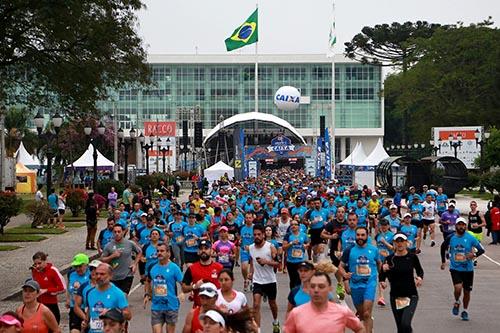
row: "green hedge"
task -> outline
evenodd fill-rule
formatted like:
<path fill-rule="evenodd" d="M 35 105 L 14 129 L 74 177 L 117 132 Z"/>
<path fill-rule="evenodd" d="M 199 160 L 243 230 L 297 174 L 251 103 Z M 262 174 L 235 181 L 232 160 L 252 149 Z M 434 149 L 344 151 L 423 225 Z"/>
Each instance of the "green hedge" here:
<path fill-rule="evenodd" d="M 5 226 L 10 222 L 10 218 L 19 214 L 22 206 L 22 199 L 16 196 L 16 193 L 12 192 L 0 192 L 0 234 L 3 234 Z"/>

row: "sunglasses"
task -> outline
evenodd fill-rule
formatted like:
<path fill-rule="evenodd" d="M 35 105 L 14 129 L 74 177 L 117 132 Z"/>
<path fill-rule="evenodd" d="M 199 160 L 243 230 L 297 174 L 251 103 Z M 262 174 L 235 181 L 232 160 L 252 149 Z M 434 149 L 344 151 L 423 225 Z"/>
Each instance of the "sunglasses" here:
<path fill-rule="evenodd" d="M 206 287 L 201 287 L 203 288 L 199 288 L 199 292 L 201 293 L 203 292 L 216 293 L 216 290 L 212 289 L 214 288 Z"/>

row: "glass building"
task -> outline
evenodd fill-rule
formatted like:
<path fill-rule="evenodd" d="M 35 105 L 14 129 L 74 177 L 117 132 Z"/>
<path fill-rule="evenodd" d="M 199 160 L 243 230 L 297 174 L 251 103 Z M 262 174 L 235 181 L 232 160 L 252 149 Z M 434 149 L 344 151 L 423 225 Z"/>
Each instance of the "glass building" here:
<path fill-rule="evenodd" d="M 149 87 L 138 87 L 130 86 L 113 92 L 108 100 L 99 102 L 98 107 L 108 114 L 116 114 L 119 126 L 125 129 L 133 128 L 142 128 L 145 121 L 177 121 L 177 136 L 181 135 L 181 120 L 191 120 L 194 115 L 197 121 L 203 121 L 204 135 L 218 123 L 221 117 L 228 118 L 239 113 L 254 111 L 254 78 L 255 55 L 149 55 L 148 61 L 152 69 L 152 77 L 153 85 Z M 307 142 L 313 144 L 315 138 L 319 133 L 319 115 L 325 115 L 328 123 L 332 112 L 332 61 L 324 55 L 258 55 L 259 100 L 258 111 L 275 115 L 286 120 L 297 129 Z M 368 152 L 375 146 L 377 139 L 383 136 L 383 122 L 382 71 L 380 66 L 364 65 L 339 55 L 335 59 L 335 114 L 336 154 L 337 160 L 345 158 L 357 142 L 362 142 Z M 286 112 L 277 110 L 273 103 L 273 98 L 277 89 L 284 85 L 292 85 L 301 91 L 301 104 L 298 110 Z"/>

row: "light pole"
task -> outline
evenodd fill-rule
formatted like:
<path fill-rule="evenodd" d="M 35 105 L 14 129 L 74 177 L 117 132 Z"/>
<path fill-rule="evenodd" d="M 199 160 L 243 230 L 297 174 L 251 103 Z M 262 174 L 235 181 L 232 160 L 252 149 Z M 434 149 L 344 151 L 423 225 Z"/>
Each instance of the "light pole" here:
<path fill-rule="evenodd" d="M 437 153 L 440 152 L 441 146 L 441 140 L 442 139 L 438 138 L 437 142 L 437 146 L 436 143 L 434 140 L 431 140 L 429 141 L 430 145 L 432 148 L 434 156 L 437 156 Z"/>
<path fill-rule="evenodd" d="M 490 132 L 485 132 L 481 133 L 477 128 L 474 134 L 476 142 L 476 146 L 480 145 L 480 166 L 479 164 L 480 173 L 483 174 L 484 172 L 484 162 L 483 158 L 484 154 L 484 147 L 487 143 L 488 140 L 490 136 Z M 484 187 L 482 182 L 480 182 L 480 187 L 479 192 L 484 193 L 485 191 Z"/>
<path fill-rule="evenodd" d="M 95 138 L 91 138 L 90 136 L 92 132 L 92 127 L 88 125 L 84 127 L 84 132 L 93 147 L 93 190 L 95 194 L 97 183 L 97 161 L 98 157 L 96 145 L 95 140 Z M 101 121 L 97 127 L 98 135 L 102 136 L 105 132 L 105 127 Z"/>
<path fill-rule="evenodd" d="M 141 132 L 141 135 L 139 136 L 140 146 L 141 144 L 141 149 L 145 151 L 146 167 L 146 175 L 149 175 L 149 150 L 153 148 L 153 142 L 154 138 L 153 135 L 150 135 L 150 143 L 145 143 L 146 139 L 144 135 Z"/>
<path fill-rule="evenodd" d="M 163 173 L 165 174 L 167 170 L 166 169 L 166 157 L 168 157 L 168 170 L 170 173 L 170 157 L 169 153 L 170 149 L 170 138 L 167 138 L 166 141 L 166 147 L 162 147 L 159 151 L 163 154 L 162 155 Z M 159 142 L 161 142 L 161 140 L 159 137 Z"/>
<path fill-rule="evenodd" d="M 55 130 L 55 133 L 48 129 L 45 133 L 43 132 L 44 118 L 39 110 L 37 114 L 34 118 L 34 122 L 37 129 L 38 137 L 47 144 L 46 156 L 47 158 L 47 175 L 46 179 L 47 193 L 47 198 L 49 194 L 50 195 L 52 187 L 52 164 L 53 152 L 50 144 L 56 140 L 61 126 L 63 121 L 62 116 L 57 112 L 52 118 L 52 124 Z"/>
<path fill-rule="evenodd" d="M 131 145 L 132 145 L 133 141 L 136 137 L 136 132 L 134 128 L 133 129 L 133 125 L 129 132 L 129 137 L 125 137 L 123 129 L 121 127 L 118 131 L 119 144 L 124 147 L 124 183 L 128 183 L 128 150 Z"/>
<path fill-rule="evenodd" d="M 460 133 L 459 132 L 455 139 L 455 137 L 451 132 L 448 138 L 450 145 L 453 148 L 454 152 L 454 157 L 457 158 L 457 153 L 458 155 L 457 149 L 462 146 L 462 134 Z"/>

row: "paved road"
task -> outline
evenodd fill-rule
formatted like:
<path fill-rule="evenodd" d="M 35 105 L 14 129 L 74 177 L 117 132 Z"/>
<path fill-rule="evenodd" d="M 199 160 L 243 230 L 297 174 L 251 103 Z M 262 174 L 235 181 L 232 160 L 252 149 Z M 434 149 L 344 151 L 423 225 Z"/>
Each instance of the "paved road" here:
<path fill-rule="evenodd" d="M 440 270 L 439 247 L 431 248 L 426 244 L 420 257 L 425 271 L 424 285 L 420 288 L 420 299 L 413 325 L 415 332 L 438 332 L 442 333 L 477 332 L 498 332 L 498 301 L 500 297 L 500 246 L 486 246 L 486 254 L 497 263 L 489 260 L 485 257 L 480 258 L 475 277 L 475 281 L 469 313 L 471 318 L 470 322 L 463 322 L 457 317 L 452 316 L 451 307 L 453 302 L 452 295 L 452 287 L 449 272 Z M 150 318 L 149 309 L 145 310 L 142 306 L 143 289 L 140 287 L 130 295 L 130 301 L 134 317 L 131 323 L 131 332 L 148 332 L 150 328 Z M 395 332 L 395 326 L 390 308 L 382 308 L 377 306 L 374 311 L 375 325 L 375 332 Z M 286 275 L 280 274 L 278 278 L 279 282 L 279 292 L 278 296 L 280 313 L 279 317 L 282 324 L 284 320 L 284 313 L 287 303 L 286 299 L 288 291 L 288 279 Z M 266 303 L 263 309 L 263 321 L 262 332 L 271 332 L 272 316 Z M 185 316 L 191 306 L 190 302 L 185 302 L 182 306 L 176 333 L 181 331 Z M 237 274 L 236 287 L 242 290 L 241 275 Z M 347 302 L 352 309 L 352 304 L 349 298 Z M 250 298 L 251 294 L 246 295 Z"/>

